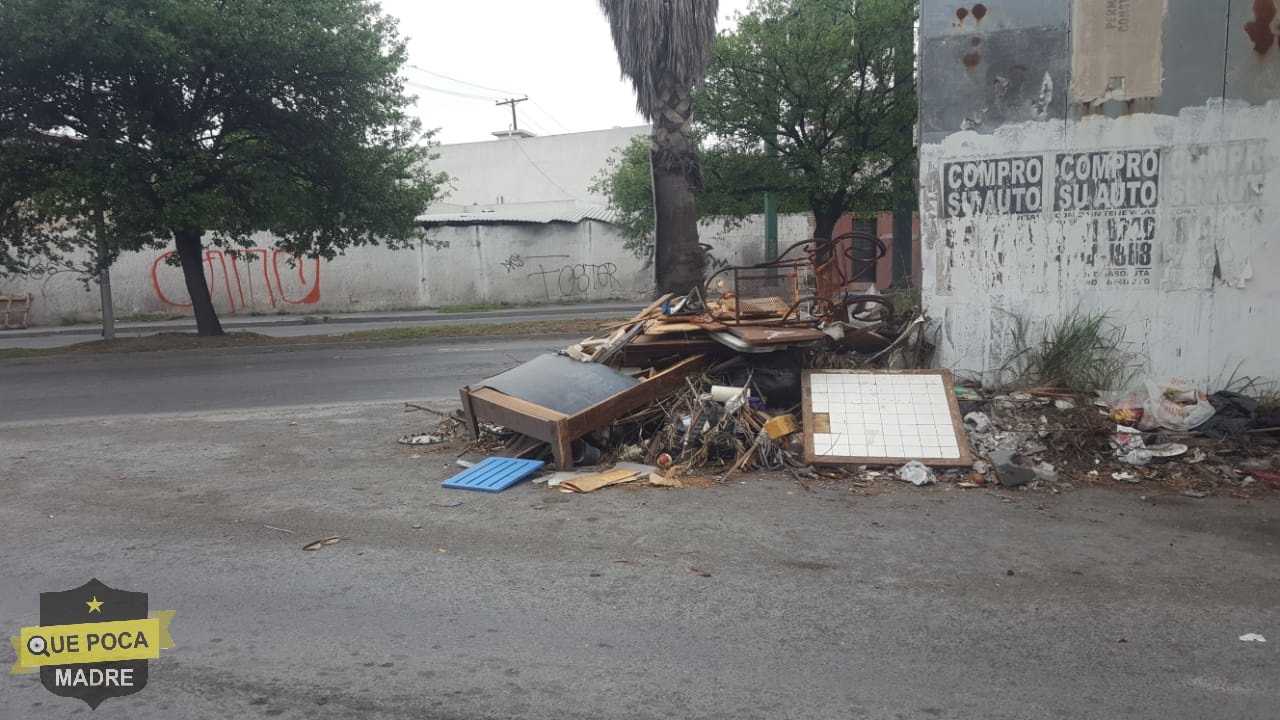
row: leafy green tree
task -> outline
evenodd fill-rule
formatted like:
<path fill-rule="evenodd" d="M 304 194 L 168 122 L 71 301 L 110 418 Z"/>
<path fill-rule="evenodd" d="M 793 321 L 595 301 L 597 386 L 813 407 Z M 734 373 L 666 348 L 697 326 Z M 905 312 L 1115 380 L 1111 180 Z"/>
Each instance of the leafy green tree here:
<path fill-rule="evenodd" d="M 697 215 L 694 196 L 702 181 L 696 146 L 692 137 L 693 89 L 702 79 L 715 39 L 716 0 L 598 0 L 609 22 L 622 74 L 631 79 L 636 92 L 638 112 L 653 124 L 652 143 L 653 183 L 655 203 L 655 268 L 657 293 L 685 293 L 701 283 L 704 260 L 697 233 Z"/>
<path fill-rule="evenodd" d="M 179 258 L 201 336 L 222 334 L 203 269 L 204 247 L 251 247 L 254 232 L 272 232 L 280 248 L 296 255 L 331 259 L 349 247 L 370 244 L 409 246 L 420 232 L 413 220 L 437 195 L 444 177 L 428 171 L 429 137 L 405 112 L 410 102 L 398 74 L 407 54 L 394 22 L 371 0 L 6 0 L 0 4 L 0 172 L 0 262 L 13 271 L 35 256 L 56 257 L 104 239 L 109 258 L 122 251 L 172 244 Z"/>
<path fill-rule="evenodd" d="M 700 220 L 715 219 L 723 222 L 727 230 L 746 217 L 761 211 L 763 192 L 779 193 L 788 181 L 781 167 L 775 160 L 759 154 L 751 155 L 720 147 L 707 148 L 699 138 L 695 128 L 695 139 L 698 143 L 704 183 L 702 191 L 695 196 L 696 213 Z M 616 218 L 613 223 L 623 237 L 626 248 L 638 253 L 654 242 L 654 212 L 650 158 L 650 139 L 638 136 L 629 145 L 617 149 L 593 181 L 592 190 L 605 197 Z M 783 195 L 780 207 L 785 212 L 808 211 L 803 198 L 793 193 Z"/>
<path fill-rule="evenodd" d="M 914 159 L 915 87 L 910 37 L 916 16 L 915 0 L 756 0 L 747 13 L 738 17 L 736 28 L 719 36 L 705 82 L 695 100 L 701 125 L 717 151 L 777 166 L 770 176 L 779 183 L 774 189 L 788 198 L 802 197 L 814 216 L 816 237 L 830 238 L 837 220 L 848 211 L 887 209 L 893 200 L 895 174 Z"/>

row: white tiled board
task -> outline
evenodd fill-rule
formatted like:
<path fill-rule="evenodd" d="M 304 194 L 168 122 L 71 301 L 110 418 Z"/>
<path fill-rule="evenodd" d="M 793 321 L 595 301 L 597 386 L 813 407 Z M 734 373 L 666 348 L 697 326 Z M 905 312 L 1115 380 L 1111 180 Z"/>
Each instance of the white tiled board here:
<path fill-rule="evenodd" d="M 811 460 L 818 462 L 827 459 L 847 462 L 853 460 L 899 461 L 920 460 L 943 464 L 969 464 L 964 432 L 956 427 L 957 408 L 945 372 L 897 373 L 847 371 L 812 371 L 806 375 L 806 424 L 816 430 L 812 434 Z M 821 415 L 829 421 L 830 432 L 816 432 L 820 423 L 808 424 Z"/>

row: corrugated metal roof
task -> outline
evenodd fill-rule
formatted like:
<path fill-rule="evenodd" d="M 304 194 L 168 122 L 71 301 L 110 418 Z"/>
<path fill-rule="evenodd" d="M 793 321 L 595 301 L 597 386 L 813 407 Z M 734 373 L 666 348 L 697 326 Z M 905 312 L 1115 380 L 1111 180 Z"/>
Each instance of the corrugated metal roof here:
<path fill-rule="evenodd" d="M 576 223 L 586 220 L 613 222 L 617 215 L 607 207 L 595 205 L 556 203 L 529 203 L 504 205 L 464 212 L 440 213 L 425 214 L 417 217 L 417 221 L 427 226 L 445 225 L 498 224 L 506 223 L 515 224 L 543 224 L 555 222 Z"/>

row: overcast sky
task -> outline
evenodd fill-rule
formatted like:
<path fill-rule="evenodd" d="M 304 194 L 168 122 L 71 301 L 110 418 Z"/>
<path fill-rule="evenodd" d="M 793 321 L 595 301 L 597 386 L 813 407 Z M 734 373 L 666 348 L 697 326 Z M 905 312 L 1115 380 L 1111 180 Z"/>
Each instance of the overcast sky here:
<path fill-rule="evenodd" d="M 491 132 L 510 128 L 510 107 L 494 105 L 494 100 L 528 95 L 529 101 L 516 105 L 519 126 L 539 134 L 556 134 L 644 124 L 637 111 L 629 82 L 621 80 L 608 25 L 596 0 L 555 0 L 549 3 L 526 0 L 465 0 L 461 2 L 437 2 L 418 0 L 380 0 L 385 12 L 400 19 L 400 33 L 409 39 L 410 66 L 404 72 L 418 98 L 418 114 L 426 128 L 441 128 L 435 139 L 448 144 L 492 139 Z M 723 19 L 746 9 L 749 0 L 720 0 L 721 29 L 727 25 Z"/>

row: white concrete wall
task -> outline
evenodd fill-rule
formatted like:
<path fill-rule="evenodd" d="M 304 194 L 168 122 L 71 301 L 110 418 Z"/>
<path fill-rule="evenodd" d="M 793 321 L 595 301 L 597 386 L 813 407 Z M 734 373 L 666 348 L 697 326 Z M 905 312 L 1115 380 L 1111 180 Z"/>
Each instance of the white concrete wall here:
<path fill-rule="evenodd" d="M 1080 311 L 1106 311 L 1127 328 L 1129 339 L 1149 357 L 1154 372 L 1184 375 L 1209 384 L 1233 374 L 1280 377 L 1280 200 L 1280 101 L 1260 106 L 1220 100 L 1173 115 L 1148 114 L 1006 124 L 990 134 L 961 131 L 921 147 L 921 195 L 925 303 L 940 325 L 940 363 L 959 372 L 990 374 L 1010 350 L 1010 313 L 1041 321 Z M 1091 176 L 1095 159 L 1101 163 L 1101 176 L 1084 179 L 1079 153 L 1085 153 Z"/>
<path fill-rule="evenodd" d="M 490 302 L 527 303 L 576 302 L 616 299 L 638 299 L 650 293 L 653 283 L 608 224 L 586 220 L 578 224 L 556 223 L 541 225 L 477 225 L 441 228 L 431 231 L 437 239 L 449 242 L 448 249 L 423 251 L 426 298 L 427 305 L 448 305 Z"/>
<path fill-rule="evenodd" d="M 489 205 L 572 200 L 581 203 L 605 205 L 607 200 L 588 191 L 594 177 L 602 172 L 615 149 L 627 146 L 635 136 L 649 134 L 648 126 L 615 128 L 597 131 L 528 138 L 505 138 L 488 141 L 447 145 L 434 149 L 439 156 L 429 164 L 433 171 L 443 171 L 451 177 L 451 188 L 446 198 L 427 212 L 445 212 L 473 205 Z"/>
<path fill-rule="evenodd" d="M 424 245 L 415 249 L 394 251 L 379 247 L 354 249 L 332 261 L 302 260 L 291 267 L 289 255 L 273 250 L 270 236 L 259 236 L 252 260 L 236 259 L 219 250 L 207 250 L 205 270 L 217 310 L 225 316 L 288 313 L 315 314 L 390 310 L 494 302 L 520 304 L 645 298 L 653 289 L 651 257 L 626 251 L 614 228 L 606 223 L 588 221 L 577 224 L 515 225 L 485 225 L 433 229 L 433 239 L 449 243 L 442 249 Z M 141 314 L 188 314 L 187 297 L 180 269 L 166 264 L 167 250 L 122 255 L 112 271 L 113 295 L 118 318 Z M 91 320 L 100 314 L 97 286 L 85 289 L 74 274 L 64 273 L 47 277 L 0 281 L 0 293 L 33 293 L 33 323 L 56 324 L 68 319 Z M 702 241 L 709 252 L 708 268 L 759 262 L 763 256 L 763 219 L 755 218 L 729 231 L 716 221 L 702 224 Z M 781 248 L 810 236 L 808 215 L 781 216 L 779 231 Z"/>

